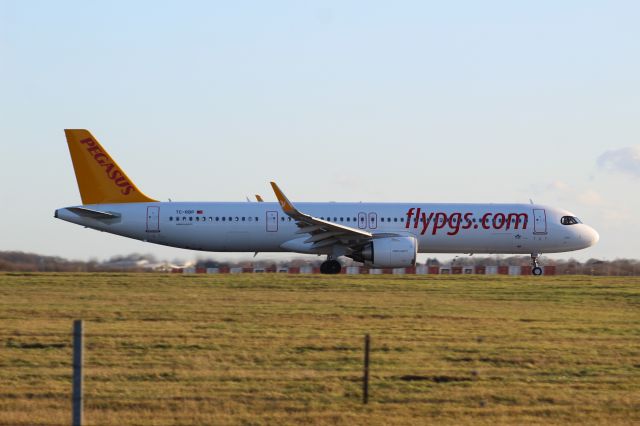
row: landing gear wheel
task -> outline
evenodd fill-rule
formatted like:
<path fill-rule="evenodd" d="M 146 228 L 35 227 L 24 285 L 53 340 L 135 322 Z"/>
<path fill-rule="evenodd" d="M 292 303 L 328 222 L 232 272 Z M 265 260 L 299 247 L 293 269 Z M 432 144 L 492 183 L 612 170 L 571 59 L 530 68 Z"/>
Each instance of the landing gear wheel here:
<path fill-rule="evenodd" d="M 324 262 L 323 262 L 320 267 L 320 272 L 323 274 L 337 274 L 341 272 L 341 265 L 338 261 L 334 260 L 328 260 Z"/>
<path fill-rule="evenodd" d="M 539 253 L 532 253 L 531 255 L 531 259 L 532 273 L 534 276 L 538 276 L 542 275 L 543 271 L 541 267 L 540 267 L 538 263 L 538 259 L 540 255 Z"/>

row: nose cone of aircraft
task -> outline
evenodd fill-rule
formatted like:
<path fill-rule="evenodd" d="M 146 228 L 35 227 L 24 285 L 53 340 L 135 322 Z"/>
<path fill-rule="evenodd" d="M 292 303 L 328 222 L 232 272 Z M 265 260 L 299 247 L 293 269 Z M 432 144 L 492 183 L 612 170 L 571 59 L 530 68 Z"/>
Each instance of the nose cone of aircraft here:
<path fill-rule="evenodd" d="M 599 240 L 599 236 L 598 232 L 594 229 L 586 225 L 586 229 L 584 231 L 583 237 L 588 245 L 588 246 L 592 246 L 596 244 Z"/>

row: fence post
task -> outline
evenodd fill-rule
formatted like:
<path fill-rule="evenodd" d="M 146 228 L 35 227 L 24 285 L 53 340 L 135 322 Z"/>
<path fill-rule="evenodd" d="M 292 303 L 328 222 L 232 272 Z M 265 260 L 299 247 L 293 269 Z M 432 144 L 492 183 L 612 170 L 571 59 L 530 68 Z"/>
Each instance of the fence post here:
<path fill-rule="evenodd" d="M 72 426 L 82 426 L 83 422 L 83 320 L 75 320 L 73 327 L 73 381 L 72 404 Z"/>
<path fill-rule="evenodd" d="M 370 342 L 370 338 L 369 334 L 365 334 L 365 346 L 364 361 L 363 384 L 363 404 L 368 404 L 369 384 L 369 364 Z"/>

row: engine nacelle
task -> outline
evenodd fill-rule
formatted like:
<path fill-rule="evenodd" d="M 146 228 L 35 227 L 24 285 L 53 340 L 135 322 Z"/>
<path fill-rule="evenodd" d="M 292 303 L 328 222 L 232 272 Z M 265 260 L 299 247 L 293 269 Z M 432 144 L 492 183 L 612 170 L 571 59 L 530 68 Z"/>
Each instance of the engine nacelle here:
<path fill-rule="evenodd" d="M 386 237 L 375 239 L 367 246 L 362 251 L 359 256 L 364 263 L 371 266 L 381 268 L 393 268 L 410 267 L 415 266 L 416 258 L 418 247 L 417 238 L 410 236 L 399 236 L 395 237 Z"/>

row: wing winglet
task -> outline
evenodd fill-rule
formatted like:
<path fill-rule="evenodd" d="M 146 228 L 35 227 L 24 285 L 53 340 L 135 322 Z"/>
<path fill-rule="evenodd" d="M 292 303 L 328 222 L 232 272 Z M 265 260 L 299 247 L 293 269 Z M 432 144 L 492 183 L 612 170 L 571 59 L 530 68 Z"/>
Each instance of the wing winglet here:
<path fill-rule="evenodd" d="M 280 205 L 284 213 L 296 220 L 298 222 L 298 226 L 305 230 L 305 233 L 313 233 L 314 231 L 329 230 L 351 235 L 361 238 L 371 238 L 372 234 L 366 231 L 345 226 L 315 217 L 297 210 L 280 189 L 275 182 L 270 182 Z"/>
<path fill-rule="evenodd" d="M 275 182 L 270 182 L 271 185 L 275 193 L 276 197 L 284 212 L 289 215 L 299 214 L 298 210 L 297 210 L 280 189 Z"/>

